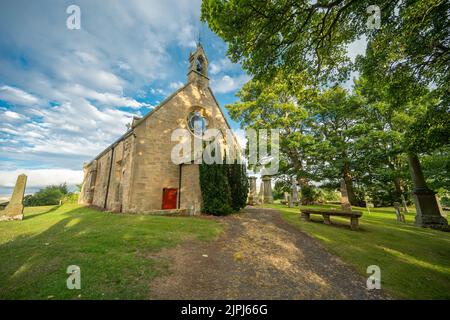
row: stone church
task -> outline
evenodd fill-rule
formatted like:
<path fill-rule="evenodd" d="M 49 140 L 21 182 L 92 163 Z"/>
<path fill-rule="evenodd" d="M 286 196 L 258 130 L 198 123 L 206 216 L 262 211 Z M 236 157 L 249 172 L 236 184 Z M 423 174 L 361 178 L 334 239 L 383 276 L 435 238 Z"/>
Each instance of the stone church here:
<path fill-rule="evenodd" d="M 79 200 L 80 203 L 110 211 L 134 213 L 156 212 L 160 210 L 177 210 L 191 214 L 200 214 L 202 200 L 199 177 L 199 165 L 194 161 L 188 161 L 178 164 L 172 162 L 171 153 L 178 141 L 172 141 L 172 132 L 178 128 L 188 129 L 191 134 L 195 136 L 193 120 L 204 129 L 214 128 L 223 131 L 231 129 L 209 85 L 208 70 L 208 61 L 202 46 L 198 44 L 195 52 L 190 54 L 187 83 L 167 98 L 158 106 L 142 118 L 134 118 L 129 130 L 90 162 L 84 165 L 84 178 Z M 233 146 L 226 146 L 239 150 L 236 138 L 232 138 Z M 228 140 L 222 139 L 219 144 L 226 144 Z"/>

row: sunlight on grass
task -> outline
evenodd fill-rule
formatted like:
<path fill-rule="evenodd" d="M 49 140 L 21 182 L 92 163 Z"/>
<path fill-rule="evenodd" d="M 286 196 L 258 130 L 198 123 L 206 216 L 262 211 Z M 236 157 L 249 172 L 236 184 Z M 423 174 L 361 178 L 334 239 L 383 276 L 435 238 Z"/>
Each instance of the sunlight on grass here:
<path fill-rule="evenodd" d="M 445 274 L 450 274 L 450 267 L 447 267 L 441 266 L 437 264 L 432 264 L 428 262 L 421 260 L 418 259 L 406 254 L 396 250 L 394 250 L 390 248 L 382 247 L 380 246 L 379 248 L 406 262 L 435 271 L 441 272 Z"/>
<path fill-rule="evenodd" d="M 83 299 L 144 299 L 148 297 L 149 287 L 152 279 L 168 272 L 168 262 L 154 257 L 154 253 L 164 248 L 172 247 L 185 241 L 192 240 L 209 241 L 216 238 L 223 230 L 222 225 L 215 221 L 192 217 L 169 217 L 113 214 L 101 212 L 74 204 L 60 206 L 25 208 L 25 220 L 4 223 L 0 224 L 0 299 L 46 299 L 50 296 L 55 299 L 77 299 L 80 294 Z M 72 264 L 80 266 L 82 277 L 82 289 L 76 292 L 66 288 L 66 268 Z"/>
<path fill-rule="evenodd" d="M 377 265 L 381 268 L 382 276 L 382 287 L 395 297 L 411 299 L 450 299 L 450 251 L 448 247 L 450 239 L 450 233 L 415 227 L 413 223 L 415 213 L 413 209 L 405 215 L 407 224 L 397 222 L 393 208 L 372 208 L 370 213 L 364 208 L 353 208 L 358 211 L 363 211 L 363 215 L 360 221 L 360 231 L 350 231 L 348 219 L 331 217 L 333 225 L 325 225 L 321 216 L 312 216 L 315 222 L 305 222 L 300 219 L 299 207 L 291 208 L 275 203 L 272 208 L 279 209 L 284 219 L 300 229 L 321 241 L 327 249 L 355 268 L 362 276 L 367 277 L 366 268 L 370 265 Z M 307 206 L 313 208 L 339 208 L 339 205 L 322 205 L 320 206 Z"/>

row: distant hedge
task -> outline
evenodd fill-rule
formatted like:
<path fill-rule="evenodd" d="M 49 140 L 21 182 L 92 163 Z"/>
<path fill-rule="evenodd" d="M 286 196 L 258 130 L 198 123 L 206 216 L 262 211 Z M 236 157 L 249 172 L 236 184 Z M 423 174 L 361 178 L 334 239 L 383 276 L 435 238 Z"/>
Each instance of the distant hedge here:
<path fill-rule="evenodd" d="M 24 197 L 24 206 L 36 206 L 51 205 L 55 205 L 59 204 L 60 200 L 62 200 L 69 197 L 70 193 L 69 192 L 66 183 L 59 185 L 54 185 L 48 186 L 40 190 L 33 195 L 28 195 Z"/>
<path fill-rule="evenodd" d="M 246 174 L 246 165 L 235 162 L 234 164 L 206 164 L 204 163 L 200 164 L 200 182 L 203 202 L 202 211 L 209 214 L 221 216 L 230 214 L 238 211 L 246 205 L 249 184 Z"/>

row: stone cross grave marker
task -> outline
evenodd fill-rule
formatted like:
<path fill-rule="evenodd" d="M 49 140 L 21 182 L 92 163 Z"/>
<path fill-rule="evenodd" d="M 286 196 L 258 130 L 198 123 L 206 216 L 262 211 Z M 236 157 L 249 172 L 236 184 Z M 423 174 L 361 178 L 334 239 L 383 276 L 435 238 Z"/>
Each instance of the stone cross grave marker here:
<path fill-rule="evenodd" d="M 8 205 L 3 211 L 0 211 L 0 221 L 19 220 L 23 220 L 23 208 L 24 210 L 23 202 L 24 194 L 26 185 L 27 177 L 24 173 L 18 176 L 14 189 L 14 190 Z"/>

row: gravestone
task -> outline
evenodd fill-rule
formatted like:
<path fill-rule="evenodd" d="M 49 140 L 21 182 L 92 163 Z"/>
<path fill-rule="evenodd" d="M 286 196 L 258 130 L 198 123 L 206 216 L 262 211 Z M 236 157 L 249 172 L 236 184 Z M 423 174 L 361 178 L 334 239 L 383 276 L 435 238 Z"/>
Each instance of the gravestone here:
<path fill-rule="evenodd" d="M 288 193 L 287 192 L 288 202 L 289 203 L 287 203 L 290 209 L 291 208 L 294 206 L 292 198 L 290 194 Z"/>
<path fill-rule="evenodd" d="M 263 190 L 264 188 L 264 194 L 263 192 L 264 198 L 264 203 L 273 203 L 273 199 L 271 181 L 271 177 L 269 176 L 263 176 L 262 180 L 264 185 Z"/>
<path fill-rule="evenodd" d="M 408 209 L 406 201 L 403 194 L 401 195 L 402 205 L 403 203 L 403 208 L 404 212 L 408 213 L 409 212 Z"/>
<path fill-rule="evenodd" d="M 401 207 L 400 203 L 396 202 L 393 203 L 397 219 L 398 223 L 399 222 L 405 223 L 405 217 L 403 213 L 401 211 Z"/>
<path fill-rule="evenodd" d="M 345 181 L 342 177 L 340 182 L 341 200 L 341 207 L 343 211 L 346 211 L 351 212 L 352 210 L 351 205 L 348 199 L 348 193 Z"/>
<path fill-rule="evenodd" d="M 18 176 L 14 189 L 14 190 L 8 205 L 6 207 L 4 211 L 0 211 L 0 221 L 19 220 L 23 220 L 23 210 L 24 208 L 23 203 L 23 199 L 26 185 L 27 177 L 24 173 Z"/>
<path fill-rule="evenodd" d="M 258 195 L 259 200 L 258 198 L 260 204 L 263 204 L 264 202 L 264 183 L 261 181 L 259 192 L 259 197 Z"/>
<path fill-rule="evenodd" d="M 366 208 L 368 211 L 369 214 L 370 212 L 370 208 L 374 208 L 374 205 L 369 197 L 366 196 L 365 198 Z"/>
<path fill-rule="evenodd" d="M 282 203 L 287 205 L 289 202 L 289 194 L 288 192 L 284 192 L 284 198 Z"/>
<path fill-rule="evenodd" d="M 250 191 L 248 199 L 248 204 L 251 205 L 255 205 L 257 201 L 256 181 L 256 179 L 258 178 L 251 176 L 253 177 L 249 177 L 250 183 Z"/>
<path fill-rule="evenodd" d="M 292 195 L 292 201 L 294 204 L 298 204 L 298 197 L 297 182 L 295 177 L 292 177 L 291 181 Z"/>
<path fill-rule="evenodd" d="M 428 188 L 422 170 L 419 159 L 415 153 L 408 153 L 408 159 L 409 167 L 413 181 L 414 189 L 412 194 L 416 209 L 415 224 L 421 227 L 428 227 L 440 229 L 447 228 L 448 224 L 447 220 L 441 215 L 436 199 L 436 192 Z"/>

